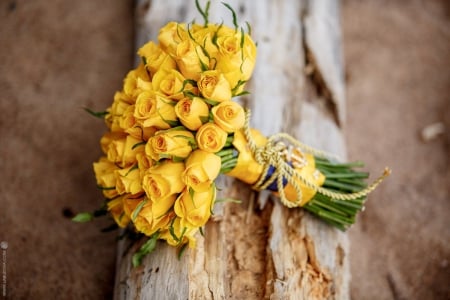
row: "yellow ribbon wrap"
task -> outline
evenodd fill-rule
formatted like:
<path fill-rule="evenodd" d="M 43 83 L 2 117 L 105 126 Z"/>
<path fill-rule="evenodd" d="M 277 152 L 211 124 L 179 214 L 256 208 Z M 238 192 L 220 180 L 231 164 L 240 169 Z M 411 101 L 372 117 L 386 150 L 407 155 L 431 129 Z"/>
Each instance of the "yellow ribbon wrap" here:
<path fill-rule="evenodd" d="M 229 172 L 225 174 L 230 176 L 252 185 L 257 182 L 261 175 L 264 169 L 262 165 L 258 164 L 254 158 L 250 148 L 249 147 L 245 136 L 243 131 L 236 131 L 234 135 L 233 145 L 239 152 L 238 160 L 236 166 Z M 264 146 L 267 142 L 267 138 L 261 134 L 258 130 L 250 129 L 253 138 L 257 146 Z"/>
<path fill-rule="evenodd" d="M 303 154 L 303 155 L 307 162 L 305 166 L 300 168 L 295 168 L 296 173 L 297 172 L 310 182 L 315 184 L 318 186 L 322 186 L 325 180 L 325 176 L 321 172 L 315 168 L 315 160 L 313 155 L 309 154 Z M 296 181 L 300 188 L 302 193 L 301 204 L 300 202 L 299 206 L 303 206 L 307 203 L 313 198 L 317 191 L 307 187 L 303 182 L 297 179 Z M 288 182 L 284 189 L 285 195 L 288 201 L 295 202 L 297 199 L 297 194 L 295 189 L 293 185 Z"/>
<path fill-rule="evenodd" d="M 237 131 L 234 136 L 233 145 L 239 152 L 239 154 L 236 166 L 229 172 L 225 174 L 231 176 L 244 182 L 252 185 L 259 181 L 262 176 L 266 177 L 268 175 L 263 173 L 266 167 L 257 162 L 249 146 L 245 135 L 243 131 Z M 301 167 L 296 167 L 293 169 L 301 175 L 301 176 L 317 186 L 322 186 L 325 180 L 325 176 L 320 171 L 315 168 L 315 160 L 313 155 L 297 151 L 295 155 L 300 156 L 305 160 Z M 302 206 L 312 199 L 316 193 L 316 190 L 306 186 L 302 181 L 294 177 L 296 184 L 300 187 L 301 193 L 301 202 L 295 206 Z M 287 200 L 294 203 L 298 202 L 298 195 L 293 185 L 289 181 L 283 189 Z M 251 136 L 257 147 L 264 147 L 269 140 L 257 130 L 253 129 L 250 129 Z M 278 191 L 273 193 L 278 196 Z"/>

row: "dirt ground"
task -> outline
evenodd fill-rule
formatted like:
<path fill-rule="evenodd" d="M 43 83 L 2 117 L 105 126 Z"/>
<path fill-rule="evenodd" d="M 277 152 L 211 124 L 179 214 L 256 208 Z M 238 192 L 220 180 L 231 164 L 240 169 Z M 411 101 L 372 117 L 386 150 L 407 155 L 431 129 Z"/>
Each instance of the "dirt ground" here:
<path fill-rule="evenodd" d="M 439 1 L 344 1 L 342 13 L 345 55 L 348 83 L 347 87 L 348 119 L 346 130 L 350 158 L 365 160 L 374 175 L 387 164 L 393 171 L 391 178 L 372 195 L 357 225 L 350 232 L 352 256 L 351 267 L 353 279 L 352 284 L 352 299 L 450 299 L 450 199 L 449 195 L 450 187 L 450 138 L 450 11 L 449 2 Z M 426 142 L 422 141 L 420 133 L 427 126 L 438 122 L 445 123 L 446 133 Z"/>
<path fill-rule="evenodd" d="M 74 212 L 90 210 L 97 207 L 99 194 L 95 186 L 90 164 L 100 156 L 98 140 L 105 128 L 102 122 L 87 115 L 81 108 L 86 106 L 101 110 L 109 105 L 114 91 L 120 87 L 123 76 L 133 64 L 133 1 L 51 1 L 0 0 L 0 108 L 3 113 L 0 119 L 0 241 L 8 242 L 8 248 L 2 252 L 7 267 L 6 286 L 9 299 L 109 299 L 112 293 L 115 256 L 115 235 L 99 233 L 97 226 L 73 224 L 69 219 Z M 392 177 L 373 194 L 358 222 L 349 232 L 351 240 L 352 299 L 450 299 L 450 170 L 450 7 L 446 1 L 408 1 L 344 0 L 342 7 L 343 41 L 346 65 L 348 114 L 345 130 L 350 158 L 366 161 L 368 169 L 376 174 L 389 165 L 393 170 Z M 427 141 L 421 139 L 421 131 L 429 125 L 442 122 L 445 132 Z"/>

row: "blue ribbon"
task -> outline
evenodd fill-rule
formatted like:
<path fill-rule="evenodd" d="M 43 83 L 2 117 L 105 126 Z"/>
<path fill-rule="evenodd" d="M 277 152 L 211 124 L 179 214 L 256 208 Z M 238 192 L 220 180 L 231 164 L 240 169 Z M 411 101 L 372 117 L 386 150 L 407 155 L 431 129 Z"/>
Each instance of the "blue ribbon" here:
<path fill-rule="evenodd" d="M 271 184 L 265 189 L 276 192 L 278 191 L 278 187 L 277 178 L 275 178 L 275 180 L 271 182 Z M 274 166 L 271 165 L 268 170 L 266 176 L 264 180 L 265 181 L 269 180 L 275 171 L 276 170 Z M 283 187 L 285 187 L 287 185 L 288 181 L 284 176 L 283 178 Z M 290 162 L 287 163 L 292 167 L 292 163 Z"/>

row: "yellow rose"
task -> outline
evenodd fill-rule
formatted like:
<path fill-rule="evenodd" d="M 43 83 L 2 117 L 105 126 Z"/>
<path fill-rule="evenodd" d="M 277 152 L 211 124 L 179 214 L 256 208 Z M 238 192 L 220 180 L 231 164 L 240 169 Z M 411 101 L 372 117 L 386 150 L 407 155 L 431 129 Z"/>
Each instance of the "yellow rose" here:
<path fill-rule="evenodd" d="M 182 180 L 181 176 L 184 170 L 184 163 L 180 162 L 177 163 L 169 161 L 165 161 L 160 164 L 154 166 L 147 170 L 143 177 L 143 181 L 142 185 L 144 190 L 146 194 L 153 202 L 162 200 L 180 192 L 184 189 L 185 185 Z"/>
<path fill-rule="evenodd" d="M 110 109 L 109 112 L 112 116 L 121 116 L 129 107 L 132 103 L 130 103 L 130 100 L 126 94 L 122 92 L 116 92 L 114 96 L 114 99 Z"/>
<path fill-rule="evenodd" d="M 130 221 L 130 219 L 124 212 L 124 204 L 123 200 L 124 198 L 125 197 L 121 196 L 112 200 L 107 203 L 107 208 L 109 212 L 110 212 L 118 226 L 123 228 L 127 226 Z"/>
<path fill-rule="evenodd" d="M 147 127 L 143 128 L 137 121 L 134 115 L 135 105 L 130 105 L 125 111 L 122 116 L 118 117 L 118 124 L 119 128 L 115 131 L 123 131 L 127 133 L 137 139 L 142 139 L 146 141 L 152 136 L 154 135 L 157 129 L 153 127 Z M 115 130 L 110 129 L 113 131 Z"/>
<path fill-rule="evenodd" d="M 206 123 L 199 128 L 196 134 L 197 145 L 200 149 L 208 152 L 215 153 L 221 150 L 224 146 L 226 142 L 227 137 L 227 133 L 217 125 L 213 123 Z"/>
<path fill-rule="evenodd" d="M 206 191 L 210 188 L 212 184 L 219 174 L 221 167 L 221 158 L 215 154 L 201 150 L 194 150 L 191 154 L 186 161 L 186 168 L 182 175 L 182 179 L 185 184 L 196 192 L 202 192 Z"/>
<path fill-rule="evenodd" d="M 157 132 L 154 136 L 149 139 L 145 147 L 146 154 L 156 161 L 166 158 L 175 159 L 183 159 L 187 157 L 192 151 L 192 147 L 195 142 L 194 137 L 192 133 L 186 130 L 178 130 L 170 129 L 172 130 L 161 131 Z"/>
<path fill-rule="evenodd" d="M 166 240 L 169 245 L 174 246 L 178 246 L 183 244 L 188 243 L 190 248 L 195 248 L 196 240 L 194 236 L 197 232 L 199 228 L 187 227 L 181 227 L 181 220 L 179 217 L 175 217 L 175 219 L 170 222 L 168 226 L 169 229 L 162 231 L 159 238 Z M 175 235 L 176 239 L 172 236 Z"/>
<path fill-rule="evenodd" d="M 103 151 L 107 156 L 107 157 L 111 162 L 121 164 L 123 156 L 125 146 L 126 134 L 121 132 L 108 132 L 103 135 L 100 141 L 101 147 Z"/>
<path fill-rule="evenodd" d="M 136 154 L 145 151 L 143 147 L 137 146 L 142 143 L 142 140 L 136 138 L 130 135 L 120 132 L 106 132 L 100 141 L 102 149 L 107 156 L 110 161 L 124 167 L 128 166 L 136 162 Z"/>
<path fill-rule="evenodd" d="M 108 127 L 111 131 L 123 131 L 120 127 L 120 120 L 124 113 L 129 109 L 130 105 L 128 97 L 122 92 L 116 92 L 114 96 L 114 100 L 111 106 L 107 110 L 108 114 L 105 117 L 105 122 Z"/>
<path fill-rule="evenodd" d="M 138 94 L 143 91 L 147 91 L 152 90 L 151 82 L 144 65 L 141 63 L 137 68 L 129 72 L 125 78 L 123 86 L 123 90 L 130 104 L 133 104 Z"/>
<path fill-rule="evenodd" d="M 162 28 L 161 28 L 159 33 L 158 38 L 161 48 L 171 56 L 175 56 L 177 47 L 178 44 L 184 40 L 190 39 L 187 32 L 185 24 L 173 22 L 170 22 Z"/>
<path fill-rule="evenodd" d="M 223 73 L 225 77 L 229 82 L 232 89 L 236 88 L 235 93 L 236 94 L 243 90 L 244 84 L 237 88 L 239 81 L 246 81 L 250 79 L 255 65 L 256 57 L 256 47 L 251 37 L 247 34 L 244 35 L 244 43 L 241 49 L 241 33 L 238 32 L 231 35 L 224 35 L 217 38 L 217 42 L 219 49 L 217 60 L 217 64 L 215 69 Z"/>
<path fill-rule="evenodd" d="M 235 132 L 243 127 L 245 123 L 245 113 L 241 105 L 233 101 L 225 101 L 216 106 L 212 107 L 212 113 L 214 121 L 218 126 L 224 130 L 229 133 Z"/>
<path fill-rule="evenodd" d="M 181 218 L 181 227 L 199 227 L 203 226 L 207 222 L 210 217 L 213 204 L 215 200 L 216 191 L 215 186 L 210 186 L 210 188 L 205 191 L 200 193 L 198 192 L 190 193 L 187 189 L 182 193 L 175 202 L 174 209 L 175 213 Z"/>
<path fill-rule="evenodd" d="M 160 69 L 154 75 L 152 83 L 154 91 L 160 92 L 170 99 L 175 100 L 179 100 L 185 97 L 183 92 L 186 91 L 195 92 L 195 90 L 191 83 L 183 84 L 186 79 L 183 75 L 176 70 L 172 69 L 168 70 Z"/>
<path fill-rule="evenodd" d="M 126 132 L 138 138 L 141 136 L 141 130 L 137 126 L 136 118 L 134 116 L 135 105 L 129 105 L 121 115 L 117 118 L 118 122 L 117 122 L 118 127 L 117 131 L 122 131 Z M 116 131 L 116 130 L 111 129 L 113 130 L 111 131 Z"/>
<path fill-rule="evenodd" d="M 160 69 L 168 69 L 168 70 L 176 68 L 176 62 L 171 56 L 166 53 L 157 45 L 152 41 L 150 41 L 138 50 L 138 54 L 143 60 L 145 65 L 150 72 L 152 76 Z"/>
<path fill-rule="evenodd" d="M 127 137 L 126 135 L 124 146 L 122 160 L 122 166 L 128 166 L 133 164 L 137 161 L 136 158 L 137 153 L 141 153 L 144 152 L 145 148 L 143 143 L 144 143 L 140 138 L 138 139 L 130 135 L 128 135 Z"/>
<path fill-rule="evenodd" d="M 223 25 L 210 24 L 206 27 L 202 25 L 198 24 L 193 24 L 191 28 L 191 34 L 195 40 L 196 44 L 202 45 L 208 56 L 212 58 L 215 57 L 218 50 L 217 46 L 214 44 L 213 39 L 217 39 L 219 32 L 223 31 L 224 28 L 228 28 L 227 26 Z M 210 62 L 210 66 L 213 70 L 212 66 L 217 62 L 213 58 Z M 219 31 L 219 25 L 221 29 Z"/>
<path fill-rule="evenodd" d="M 175 200 L 175 194 L 173 196 L 166 198 L 162 201 L 153 202 L 147 200 L 143 206 L 139 207 L 142 203 L 138 204 L 134 212 L 133 210 L 132 216 L 137 215 L 133 222 L 135 226 L 138 231 L 143 233 L 148 236 L 150 236 L 157 231 L 163 229 L 167 227 L 171 219 L 175 215 L 170 210 Z M 138 212 L 137 209 L 141 209 Z"/>
<path fill-rule="evenodd" d="M 198 87 L 200 91 L 204 98 L 211 100 L 215 102 L 221 102 L 231 100 L 231 88 L 229 83 L 226 79 L 223 74 L 216 70 L 209 70 L 211 71 L 206 71 L 202 73 L 198 82 Z"/>
<path fill-rule="evenodd" d="M 108 125 L 109 130 L 114 131 L 123 131 L 123 130 L 120 126 L 120 121 L 123 115 L 127 110 L 130 106 L 127 102 L 119 100 L 114 100 L 114 101 L 110 107 L 106 110 L 108 113 L 105 117 L 105 122 L 107 127 Z M 117 92 L 116 95 L 118 94 Z"/>
<path fill-rule="evenodd" d="M 209 109 L 207 104 L 200 98 L 194 97 L 193 99 L 185 98 L 177 102 L 175 106 L 175 112 L 178 118 L 183 125 L 190 130 L 195 131 L 199 129 L 208 119 L 209 113 Z"/>
<path fill-rule="evenodd" d="M 144 153 L 138 153 L 136 156 L 136 158 L 138 165 L 141 181 L 148 169 L 154 165 L 153 162 L 153 160 Z"/>
<path fill-rule="evenodd" d="M 101 188 L 102 192 L 105 197 L 109 199 L 113 198 L 118 195 L 115 185 L 116 185 L 116 180 L 115 171 L 119 169 L 116 165 L 105 157 L 101 157 L 98 162 L 93 163 L 93 167 L 98 187 Z"/>
<path fill-rule="evenodd" d="M 209 68 L 209 59 L 204 53 L 200 46 L 189 39 L 186 39 L 178 44 L 176 50 L 176 54 L 175 59 L 177 63 L 179 69 L 181 73 L 185 78 L 194 80 L 198 81 L 202 72 L 207 68 Z"/>
<path fill-rule="evenodd" d="M 126 216 L 130 219 L 132 218 L 132 213 L 141 202 L 144 198 L 144 196 L 140 195 L 136 195 L 127 194 L 123 195 L 123 210 Z"/>
<path fill-rule="evenodd" d="M 144 128 L 149 127 L 156 127 L 160 129 L 169 129 L 172 125 L 176 124 L 176 116 L 174 106 L 175 103 L 168 99 L 154 92 L 146 91 L 148 92 L 142 92 L 137 98 L 135 108 L 134 116 L 138 121 Z"/>
<path fill-rule="evenodd" d="M 139 169 L 137 165 L 134 165 L 129 167 L 121 169 L 116 170 L 116 182 L 115 186 L 119 194 L 128 193 L 133 194 L 137 194 L 143 192 L 140 175 Z"/>

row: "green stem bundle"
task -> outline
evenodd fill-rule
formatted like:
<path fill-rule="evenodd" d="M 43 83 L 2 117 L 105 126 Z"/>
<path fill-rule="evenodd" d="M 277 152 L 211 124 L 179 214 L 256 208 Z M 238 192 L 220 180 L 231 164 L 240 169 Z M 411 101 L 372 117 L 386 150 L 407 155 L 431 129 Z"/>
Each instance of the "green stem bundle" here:
<path fill-rule="evenodd" d="M 364 209 L 364 204 L 366 197 L 359 198 L 354 200 L 337 200 L 318 192 L 307 204 L 302 207 L 316 215 L 328 223 L 342 230 L 348 229 L 355 221 L 356 216 L 358 212 Z M 324 174 L 326 178 L 323 187 L 329 190 L 341 193 L 353 193 L 364 189 L 367 185 L 364 180 L 368 178 L 369 174 L 365 172 L 357 172 L 354 168 L 365 166 L 362 162 L 344 163 L 335 163 L 323 158 L 315 157 L 316 164 L 316 168 Z"/>
<path fill-rule="evenodd" d="M 317 192 L 313 198 L 306 204 L 302 207 L 310 212 L 330 224 L 342 230 L 348 229 L 355 221 L 356 216 L 359 211 L 363 210 L 366 197 L 362 197 L 354 200 L 337 200 Z M 370 175 L 366 172 L 357 171 L 354 169 L 365 166 L 362 162 L 342 163 L 336 163 L 321 157 L 315 157 L 316 168 L 325 175 L 326 179 L 322 187 L 334 192 L 341 193 L 353 193 L 364 189 L 367 185 L 365 181 Z M 236 166 L 239 152 L 231 146 L 224 149 L 215 154 L 220 157 L 222 162 L 221 173 L 226 173 L 232 170 Z"/>

